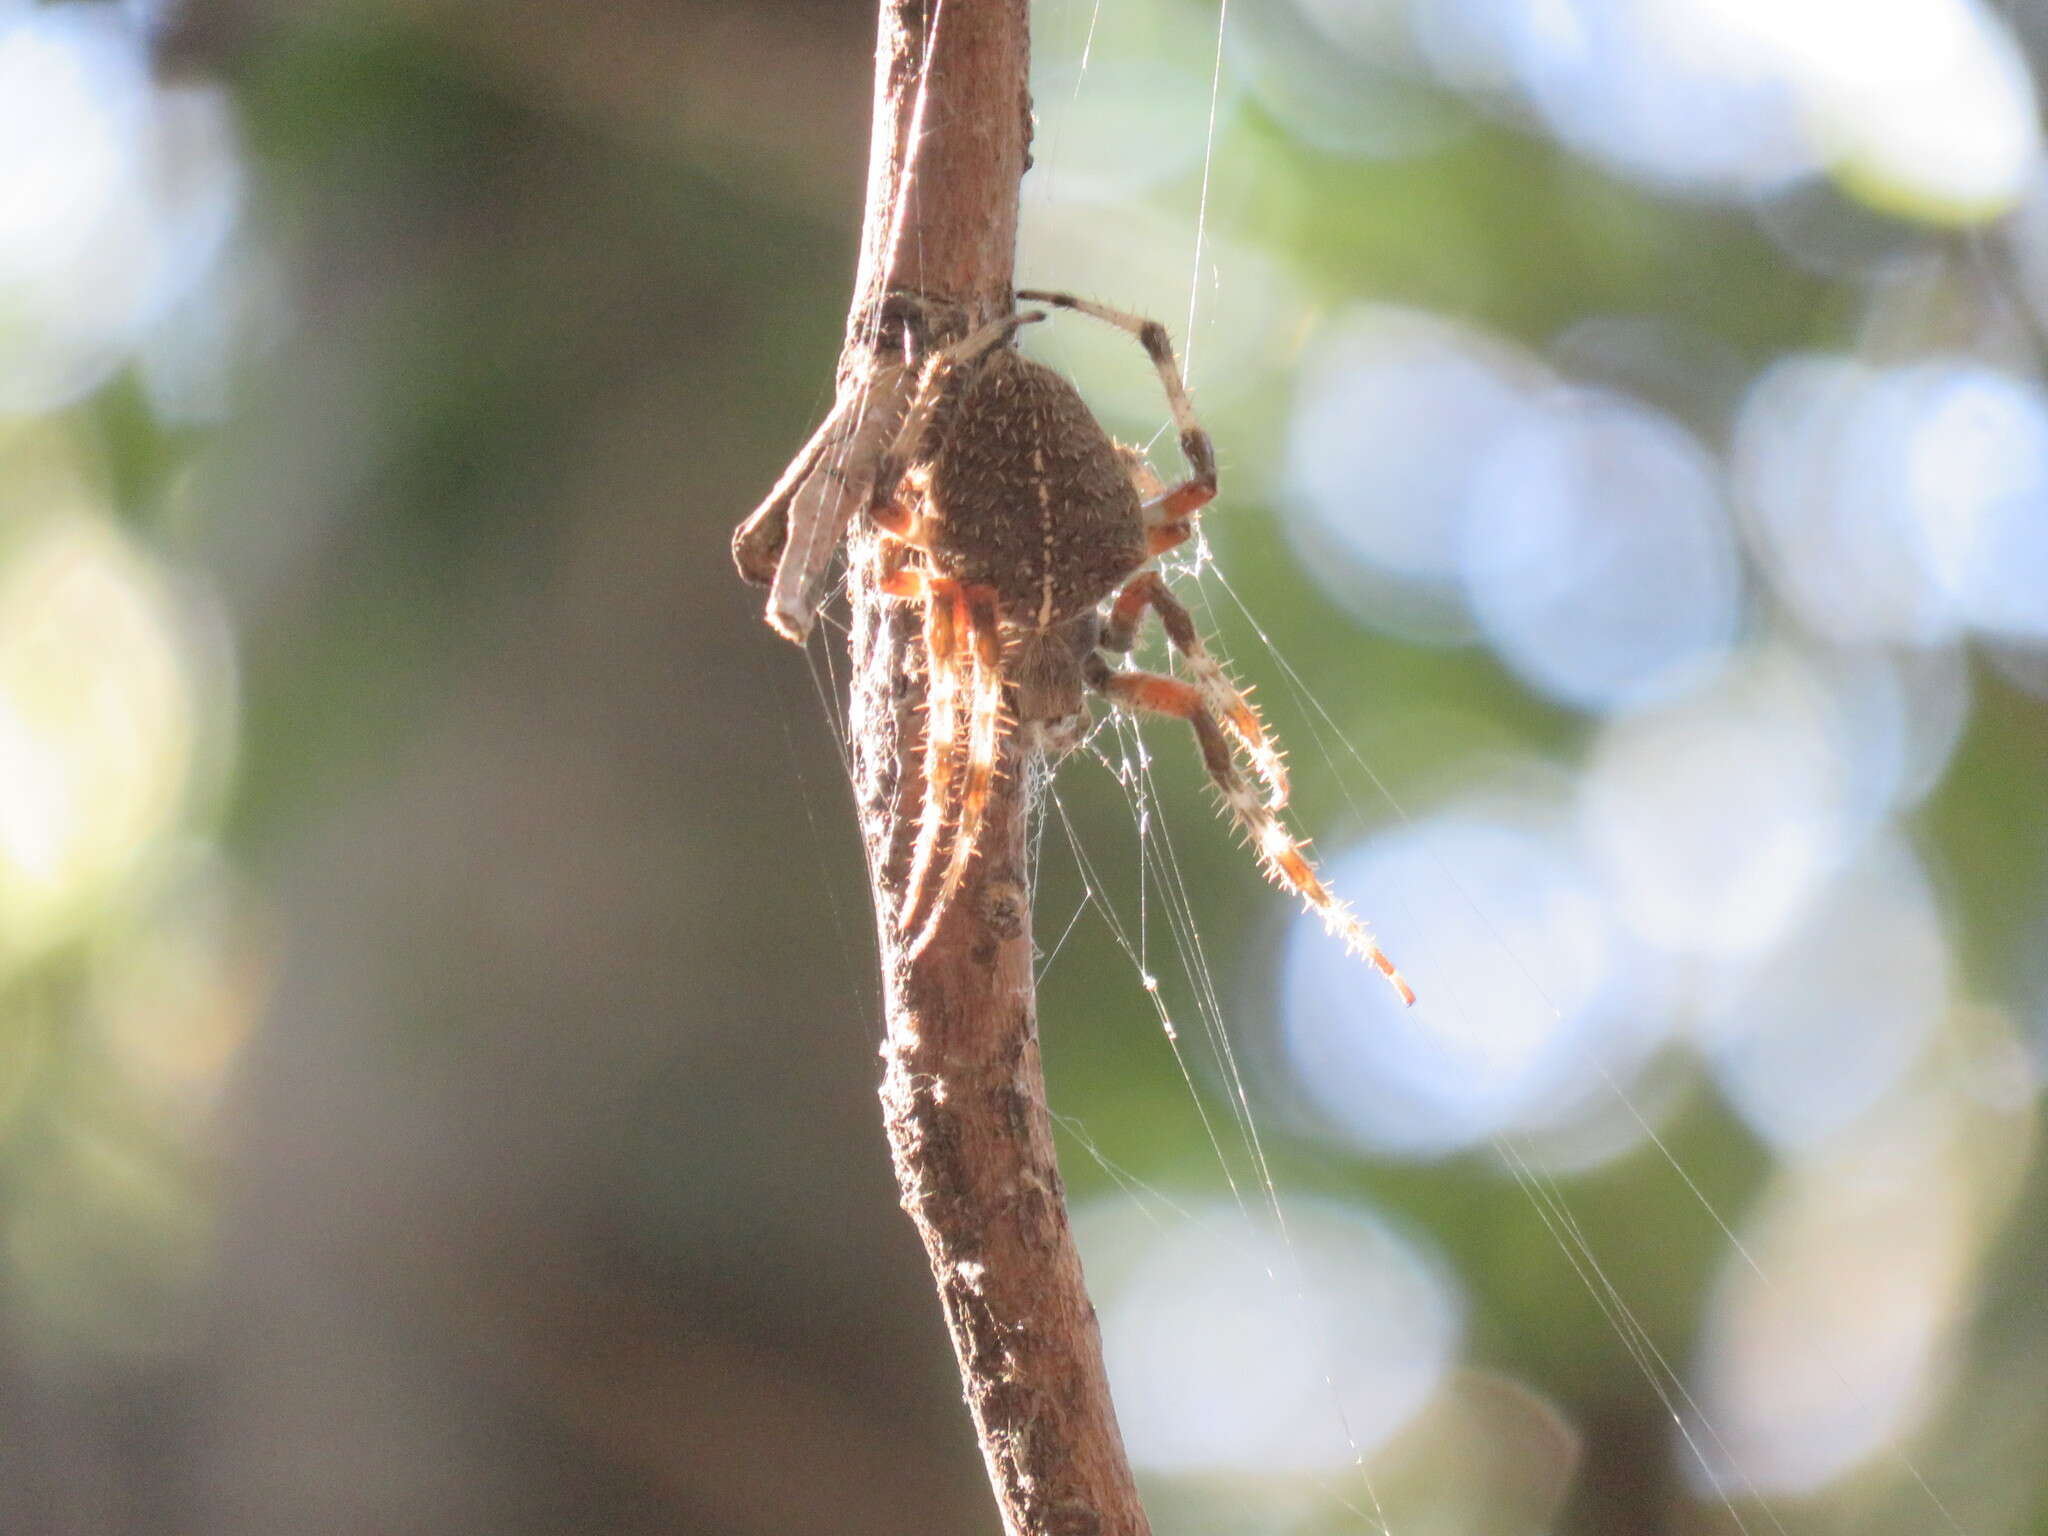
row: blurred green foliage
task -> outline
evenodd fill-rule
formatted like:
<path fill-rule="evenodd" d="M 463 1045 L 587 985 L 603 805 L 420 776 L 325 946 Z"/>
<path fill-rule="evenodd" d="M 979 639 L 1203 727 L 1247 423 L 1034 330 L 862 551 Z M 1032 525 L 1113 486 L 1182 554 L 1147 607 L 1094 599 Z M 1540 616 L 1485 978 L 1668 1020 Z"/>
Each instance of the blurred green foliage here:
<path fill-rule="evenodd" d="M 74 933 L 0 973 L 6 1322 L 18 1368 L 0 1390 L 0 1524 L 13 1531 L 993 1529 L 941 1329 L 874 1130 L 871 924 L 830 723 L 841 671 L 830 633 L 801 658 L 767 633 L 724 543 L 827 401 L 858 217 L 868 17 L 860 6 L 635 4 L 600 8 L 238 4 L 177 23 L 160 56 L 229 90 L 251 182 L 222 283 L 283 288 L 285 319 L 242 335 L 224 416 L 179 420 L 131 361 L 84 399 L 0 437 L 0 454 L 47 430 L 93 500 L 180 593 L 200 764 L 136 864 Z M 1408 304 L 1538 347 L 1587 314 L 1651 315 L 1711 336 L 1753 370 L 1796 349 L 1855 347 L 1878 300 L 1868 283 L 1813 275 L 1728 202 L 1656 192 L 1478 112 L 1438 147 L 1377 161 L 1307 148 L 1256 102 L 1231 95 L 1210 161 L 1131 195 L 1171 236 L 1173 272 L 1033 271 L 1030 279 L 1136 304 L 1146 279 L 1186 286 L 1205 174 L 1215 177 L 1206 235 L 1281 268 L 1301 326 L 1261 340 L 1254 387 L 1202 395 L 1230 477 L 1209 525 L 1219 563 L 1272 645 L 1204 585 L 1208 622 L 1295 753 L 1300 821 L 1336 848 L 1399 806 L 1425 808 L 1496 756 L 1576 762 L 1597 723 L 1533 695 L 1486 649 L 1413 645 L 1356 625 L 1303 572 L 1278 510 L 1291 372 L 1306 337 L 1346 305 Z M 1407 1163 L 1341 1151 L 1287 1084 L 1272 1030 L 1285 907 L 1209 815 L 1198 763 L 1158 734 L 1157 800 L 1284 1195 L 1356 1201 L 1440 1257 L 1465 1294 L 1469 1363 L 1524 1382 L 1578 1428 L 1586 1461 L 1557 1532 L 1733 1529 L 1919 1531 L 1940 1523 L 1895 1470 L 1759 1519 L 1690 1492 L 1663 1404 L 1526 1192 L 1488 1152 Z M 2048 711 L 1983 665 L 1965 738 L 1913 832 L 1930 852 L 1969 999 L 2021 996 L 2038 958 L 2048 840 Z M 1586 1241 L 1661 1351 L 1684 1368 L 1735 1218 L 1767 1187 L 1774 1159 L 1690 1068 L 1663 1142 L 1565 1182 Z M 1169 1193 L 1219 1191 L 1218 1158 L 1132 963 L 1104 922 L 1084 912 L 1048 967 L 1041 1008 L 1054 1107 L 1124 1172 Z M 2048 1490 L 2028 1449 L 2047 1431 L 2038 1174 L 1954 1326 L 1971 1332 L 1912 1454 L 1977 1535 L 2048 1529 Z M 1039 927 L 1049 947 L 1084 901 L 1065 818 L 1120 913 L 1136 912 L 1142 858 L 1128 799 L 1094 763 L 1072 764 L 1048 820 Z M 165 931 L 189 937 L 188 957 L 114 1001 L 109 979 Z M 1214 11 L 1175 0 L 1129 1 L 1165 33 L 1214 38 Z M 1065 1151 L 1077 1202 L 1121 1198 L 1077 1138 Z M 175 1068 L 107 1043 L 156 1010 Z M 1202 1004 L 1179 971 L 1161 995 L 1192 1043 Z M 1232 1088 L 1191 1043 L 1196 1092 L 1215 1113 Z M 1083 7 L 1054 4 L 1043 31 L 1070 50 Z M 1899 222 L 1888 237 L 1936 253 L 1959 237 Z M 1290 1529 L 1359 1528 L 1327 1501 Z M 1056 216 L 1026 183 L 1026 224 Z M 1226 275 L 1201 312 L 1240 300 Z"/>

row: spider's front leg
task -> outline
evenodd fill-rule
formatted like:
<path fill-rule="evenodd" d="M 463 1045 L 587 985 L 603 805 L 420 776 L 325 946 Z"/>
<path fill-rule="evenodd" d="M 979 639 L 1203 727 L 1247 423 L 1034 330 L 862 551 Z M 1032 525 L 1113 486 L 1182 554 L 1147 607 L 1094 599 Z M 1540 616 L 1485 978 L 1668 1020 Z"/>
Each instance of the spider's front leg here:
<path fill-rule="evenodd" d="M 1169 403 L 1183 455 L 1192 473 L 1172 488 L 1155 485 L 1146 492 L 1145 513 L 1148 527 L 1155 530 L 1154 554 L 1189 536 L 1192 515 L 1214 498 L 1218 489 L 1218 472 L 1212 441 L 1197 419 L 1166 330 L 1160 322 L 1058 291 L 1018 290 L 1017 299 L 1070 309 L 1126 331 L 1137 339 L 1154 365 Z"/>
<path fill-rule="evenodd" d="M 1144 672 L 1114 670 L 1099 653 L 1092 653 L 1083 665 L 1087 682 L 1117 706 L 1135 712 L 1163 715 L 1185 721 L 1193 731 L 1207 769 L 1233 817 L 1245 831 L 1267 875 L 1315 913 L 1331 933 L 1380 971 L 1407 1005 L 1414 1003 L 1415 993 L 1363 923 L 1320 879 L 1303 843 L 1295 837 L 1239 770 L 1228 739 L 1201 689 L 1188 682 Z"/>

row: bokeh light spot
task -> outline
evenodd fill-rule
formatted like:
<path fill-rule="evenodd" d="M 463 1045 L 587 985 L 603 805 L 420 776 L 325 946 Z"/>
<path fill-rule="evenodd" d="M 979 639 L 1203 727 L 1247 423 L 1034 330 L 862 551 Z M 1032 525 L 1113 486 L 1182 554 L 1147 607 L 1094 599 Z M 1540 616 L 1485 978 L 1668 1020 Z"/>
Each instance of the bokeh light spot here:
<path fill-rule="evenodd" d="M 1930 576 L 1914 519 L 1898 492 L 1897 448 L 1903 425 L 1875 389 L 1877 371 L 1847 358 L 1807 355 L 1782 359 L 1759 377 L 1743 406 L 1733 447 L 1735 481 L 1751 539 L 1772 582 L 1805 624 L 1822 636 L 1843 641 L 1932 641 L 1948 632 L 1952 616 Z"/>
<path fill-rule="evenodd" d="M 1948 954 L 1935 901 L 1909 849 L 1886 839 L 1843 870 L 1771 952 L 1744 968 L 1709 1021 L 1709 1055 L 1715 1076 L 1744 1119 L 1764 1140 L 1784 1152 L 1815 1146 L 1867 1113 L 1902 1084 L 1948 1007 Z"/>
<path fill-rule="evenodd" d="M 134 869 L 180 809 L 195 748 L 197 700 L 177 607 L 152 564 L 114 526 L 86 512 L 49 514 L 0 550 L 0 962 L 20 959 L 61 936 Z"/>
<path fill-rule="evenodd" d="M 1723 507 L 1716 464 L 1696 440 L 1674 423 L 1620 397 L 1561 392 L 1483 454 L 1463 532 L 1463 564 L 1473 610 L 1501 658 L 1539 690 L 1582 708 L 1603 710 L 1644 704 L 1680 691 L 1717 667 L 1733 643 L 1740 619 L 1741 579 Z"/>
<path fill-rule="evenodd" d="M 1688 1470 L 1718 1493 L 1809 1495 L 1898 1442 L 1924 1412 L 1939 1377 L 1975 1253 L 1974 1170 L 1943 1110 L 1927 1103 L 1915 1114 L 1894 1115 L 1868 1135 L 1843 1137 L 1821 1157 L 1780 1170 L 1738 1235 L 1742 1251 L 1728 1253 L 1703 1320 L 1696 1397 L 1712 1433 L 1693 1432 L 1707 1459 L 1704 1470 L 1687 1454 Z"/>
<path fill-rule="evenodd" d="M 1427 74 L 1412 45 L 1401 0 L 1239 0 L 1228 12 L 1231 63 L 1261 106 L 1303 142 L 1332 153 L 1381 157 L 1410 155 L 1435 148 L 1465 128 L 1468 115 Z"/>
<path fill-rule="evenodd" d="M 1306 918 L 1296 923 L 1288 940 L 1281 1008 L 1288 1061 L 1299 1089 L 1346 1139 L 1374 1151 L 1414 1157 L 1441 1156 L 1518 1127 L 1557 1128 L 1594 1105 L 1601 1076 L 1627 1075 L 1656 1042 L 1655 1012 L 1640 1009 L 1633 946 L 1613 922 L 1600 889 L 1576 855 L 1567 829 L 1548 824 L 1534 807 L 1496 803 L 1441 813 L 1409 828 L 1372 839 L 1330 861 L 1337 888 L 1371 893 L 1374 925 L 1413 983 L 1421 1001 L 1405 1010 L 1361 983 L 1356 960 Z"/>
<path fill-rule="evenodd" d="M 1903 371 L 1896 383 L 1913 404 L 1905 453 L 1905 490 L 1928 548 L 1933 575 L 1961 615 L 1973 626 L 2009 638 L 2048 642 L 2048 398 L 2037 384 L 1971 362 L 1932 362 Z"/>
<path fill-rule="evenodd" d="M 1417 43 L 1445 80 L 1493 98 L 1518 93 L 1562 142 L 1586 156 L 1652 183 L 1713 193 L 1759 196 L 1825 169 L 1869 202 L 1937 222 L 1975 222 L 2008 209 L 2023 192 L 2040 147 L 2033 81 L 2005 24 L 1978 0 L 1901 0 L 1878 7 L 1826 0 L 1418 0 Z"/>
<path fill-rule="evenodd" d="M 1676 705 L 1610 722 L 1595 744 L 1582 787 L 1582 812 L 1588 847 L 1623 920 L 1648 941 L 1674 954 L 1719 957 L 1754 953 L 1773 943 L 1845 856 L 1852 838 L 1862 830 L 1850 816 L 1849 786 L 1854 776 L 1831 697 L 1818 675 L 1789 652 L 1771 649 Z"/>
<path fill-rule="evenodd" d="M 225 96 L 215 87 L 155 85 L 150 78 L 145 33 L 121 6 L 64 4 L 0 8 L 0 414 L 41 412 L 69 404 L 104 382 L 152 325 L 217 259 L 240 206 L 241 170 Z"/>
<path fill-rule="evenodd" d="M 1415 311 L 1373 306 L 1326 327 L 1304 368 L 1288 440 L 1288 527 L 1307 568 L 1336 600 L 1366 623 L 1440 639 L 1470 632 L 1459 580 L 1464 519 L 1473 503 L 1472 484 L 1481 455 L 1519 422 L 1548 375 L 1532 358 L 1476 330 Z"/>
<path fill-rule="evenodd" d="M 1285 1232 L 1222 1202 L 1203 1203 L 1163 1230 L 1131 1231 L 1126 1207 L 1079 1214 L 1077 1222 L 1101 1317 L 1105 1353 L 1128 1448 L 1138 1466 L 1167 1473 L 1317 1473 L 1349 1467 L 1397 1433 L 1434 1395 L 1461 1348 L 1461 1304 L 1448 1277 L 1412 1244 L 1374 1217 L 1333 1203 L 1290 1199 Z"/>

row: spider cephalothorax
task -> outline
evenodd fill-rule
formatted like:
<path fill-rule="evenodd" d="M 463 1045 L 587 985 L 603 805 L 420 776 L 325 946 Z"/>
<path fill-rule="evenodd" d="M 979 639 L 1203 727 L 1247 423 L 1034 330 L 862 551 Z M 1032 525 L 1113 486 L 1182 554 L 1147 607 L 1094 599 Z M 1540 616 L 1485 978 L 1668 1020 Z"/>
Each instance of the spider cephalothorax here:
<path fill-rule="evenodd" d="M 1271 877 L 1300 898 L 1412 1001 L 1410 990 L 1360 921 L 1323 886 L 1301 845 L 1276 814 L 1288 795 L 1283 763 L 1247 699 L 1206 651 L 1191 619 L 1149 562 L 1192 536 L 1195 515 L 1217 492 L 1214 449 L 1193 414 L 1165 329 L 1156 323 L 1059 293 L 1022 291 L 1017 298 L 1082 312 L 1132 333 L 1145 348 L 1164 384 L 1190 474 L 1175 486 L 1162 485 L 1137 452 L 1114 443 L 1064 377 L 1014 350 L 1015 332 L 1046 317 L 1035 309 L 998 318 L 929 356 L 918 370 L 901 426 L 876 465 L 868 513 L 889 538 L 888 593 L 922 603 L 929 681 L 925 755 L 926 792 L 900 916 L 914 953 L 930 940 L 971 865 L 1008 722 L 1025 748 L 1055 755 L 1080 739 L 1091 691 L 1126 709 L 1177 717 L 1192 727 L 1210 775 Z M 1147 609 L 1156 613 L 1185 666 L 1179 678 L 1113 667 L 1104 653 L 1128 653 Z"/>

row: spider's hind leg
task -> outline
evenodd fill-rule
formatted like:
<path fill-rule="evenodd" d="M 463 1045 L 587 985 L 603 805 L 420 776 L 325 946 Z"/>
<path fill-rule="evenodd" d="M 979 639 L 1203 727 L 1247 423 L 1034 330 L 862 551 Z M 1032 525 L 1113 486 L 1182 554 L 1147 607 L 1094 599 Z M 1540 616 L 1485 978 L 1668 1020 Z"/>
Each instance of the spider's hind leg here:
<path fill-rule="evenodd" d="M 1290 788 L 1283 757 L 1248 698 L 1207 650 L 1188 611 L 1173 597 L 1158 571 L 1144 571 L 1130 581 L 1117 596 L 1100 642 L 1104 649 L 1126 654 L 1134 644 L 1137 628 L 1148 608 L 1158 614 L 1170 643 L 1183 657 L 1190 683 L 1199 692 L 1210 715 L 1224 725 L 1243 749 L 1266 792 L 1266 806 L 1276 809 L 1287 802 Z"/>
<path fill-rule="evenodd" d="M 1120 708 L 1182 719 L 1192 728 L 1207 769 L 1233 817 L 1245 831 L 1268 877 L 1298 898 L 1319 917 L 1329 931 L 1381 972 L 1406 1004 L 1415 1002 L 1413 990 L 1382 950 L 1366 925 L 1322 883 L 1304 847 L 1239 771 L 1228 739 L 1200 689 L 1189 683 L 1144 672 L 1116 671 L 1098 654 L 1087 665 L 1087 681 Z"/>

